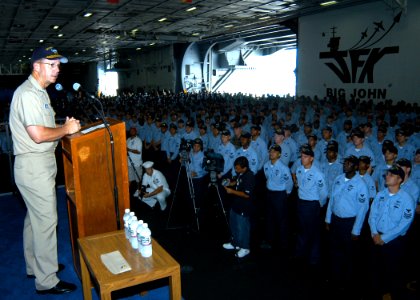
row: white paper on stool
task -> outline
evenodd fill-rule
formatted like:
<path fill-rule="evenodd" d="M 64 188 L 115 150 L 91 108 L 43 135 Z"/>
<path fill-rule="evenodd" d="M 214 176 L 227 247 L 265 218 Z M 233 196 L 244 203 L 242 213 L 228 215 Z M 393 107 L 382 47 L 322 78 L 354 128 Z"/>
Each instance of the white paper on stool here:
<path fill-rule="evenodd" d="M 118 250 L 109 253 L 103 254 L 101 255 L 101 259 L 104 264 L 110 272 L 114 274 L 118 274 L 132 270 L 131 269 L 131 267 Z"/>

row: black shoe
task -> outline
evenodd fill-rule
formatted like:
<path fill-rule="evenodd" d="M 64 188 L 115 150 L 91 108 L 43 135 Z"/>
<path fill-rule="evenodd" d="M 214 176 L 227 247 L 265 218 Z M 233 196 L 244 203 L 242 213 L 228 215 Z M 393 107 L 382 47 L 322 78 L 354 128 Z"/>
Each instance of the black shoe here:
<path fill-rule="evenodd" d="M 57 273 L 60 272 L 65 269 L 65 265 L 61 264 L 58 264 L 58 269 Z M 27 275 L 26 274 L 27 278 L 34 279 L 35 277 L 35 275 Z"/>
<path fill-rule="evenodd" d="M 56 286 L 50 289 L 46 290 L 36 290 L 36 293 L 39 294 L 62 294 L 71 292 L 76 290 L 77 288 L 75 284 L 70 283 L 63 281 L 59 281 Z"/>

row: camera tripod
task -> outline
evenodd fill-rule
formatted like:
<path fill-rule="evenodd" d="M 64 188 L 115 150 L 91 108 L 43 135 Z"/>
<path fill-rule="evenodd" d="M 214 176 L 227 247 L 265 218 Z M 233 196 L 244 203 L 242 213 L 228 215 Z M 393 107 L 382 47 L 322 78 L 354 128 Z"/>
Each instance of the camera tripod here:
<path fill-rule="evenodd" d="M 139 190 L 141 186 L 142 180 L 140 176 L 137 172 L 137 170 L 134 164 L 134 163 L 131 158 L 130 155 L 127 155 L 129 159 L 129 161 L 132 167 L 137 179 L 138 179 L 137 190 L 137 191 Z"/>
<path fill-rule="evenodd" d="M 218 185 L 217 180 L 217 176 L 216 171 L 210 171 L 210 182 L 208 186 L 209 187 L 213 186 L 216 189 L 217 195 L 220 205 L 221 210 L 223 214 L 228 231 L 232 240 L 232 233 L 230 229 L 229 223 L 224 205 L 220 194 Z"/>
<path fill-rule="evenodd" d="M 177 180 L 174 192 L 173 200 L 170 208 L 166 228 L 169 229 L 169 225 L 172 213 L 173 207 L 175 202 L 181 174 L 182 169 L 184 168 L 185 170 L 188 184 L 189 194 L 192 201 L 194 217 L 195 217 L 196 226 L 198 231 L 200 230 L 199 220 L 198 217 L 198 210 L 199 210 L 196 206 L 195 195 L 193 183 L 193 178 L 192 180 L 190 169 L 190 165 L 187 158 L 182 156 L 181 157 L 181 165 L 179 169 L 178 174 Z"/>

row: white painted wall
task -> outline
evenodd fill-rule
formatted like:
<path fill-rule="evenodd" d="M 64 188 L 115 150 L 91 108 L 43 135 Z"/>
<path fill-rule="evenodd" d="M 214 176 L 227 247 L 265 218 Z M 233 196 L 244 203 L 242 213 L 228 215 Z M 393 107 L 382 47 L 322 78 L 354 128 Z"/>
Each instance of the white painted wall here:
<path fill-rule="evenodd" d="M 298 95 L 318 96 L 322 98 L 331 95 L 341 96 L 349 100 L 355 89 L 357 90 L 356 97 L 362 100 L 375 99 L 383 100 L 390 99 L 397 101 L 402 100 L 409 102 L 420 102 L 420 1 L 414 0 L 408 0 L 408 7 L 407 12 L 402 14 L 400 21 L 376 44 L 368 46 L 389 29 L 399 11 L 393 11 L 382 1 L 300 18 L 299 23 L 299 30 L 297 86 Z M 387 47 L 397 46 L 398 53 L 385 55 L 377 61 L 373 69 L 373 82 L 369 83 L 366 78 L 362 83 L 356 82 L 343 83 L 325 63 L 329 62 L 337 65 L 336 59 L 320 59 L 320 52 L 329 52 L 328 43 L 331 37 L 332 27 L 336 27 L 336 36 L 341 37 L 338 51 L 346 51 L 347 56 L 344 61 L 351 71 L 351 61 L 348 50 L 360 40 L 363 31 L 367 30 L 367 37 L 359 45 L 368 40 L 375 31 L 376 26 L 373 22 L 381 22 L 385 30 L 379 30 L 370 41 L 361 49 L 368 54 L 359 56 L 358 61 L 359 67 L 355 69 L 355 78 L 359 77 L 367 59 L 375 49 L 382 51 Z"/>

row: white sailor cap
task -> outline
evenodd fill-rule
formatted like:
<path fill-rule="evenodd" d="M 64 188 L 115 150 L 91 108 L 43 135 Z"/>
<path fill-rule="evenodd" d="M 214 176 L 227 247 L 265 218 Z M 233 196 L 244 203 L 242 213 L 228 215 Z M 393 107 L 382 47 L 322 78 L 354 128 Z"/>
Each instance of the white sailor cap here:
<path fill-rule="evenodd" d="M 144 162 L 142 166 L 147 169 L 147 168 L 151 168 L 152 167 L 154 163 L 151 161 L 147 161 L 145 162 Z"/>

